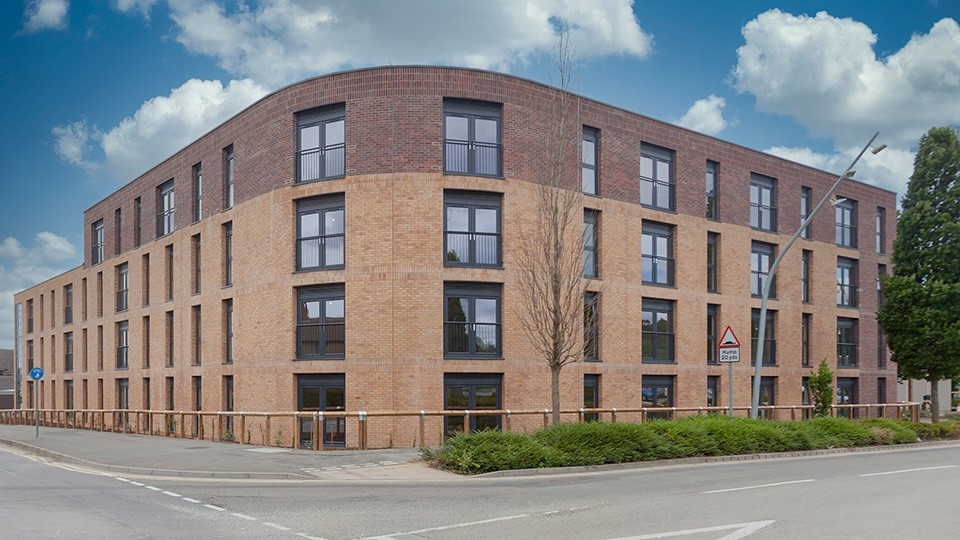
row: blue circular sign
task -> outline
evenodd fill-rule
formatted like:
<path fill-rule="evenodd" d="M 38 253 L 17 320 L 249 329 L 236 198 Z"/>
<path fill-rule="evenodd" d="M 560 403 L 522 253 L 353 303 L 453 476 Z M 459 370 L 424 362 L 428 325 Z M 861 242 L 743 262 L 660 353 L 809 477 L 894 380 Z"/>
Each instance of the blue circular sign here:
<path fill-rule="evenodd" d="M 30 377 L 34 380 L 38 380 L 42 378 L 44 374 L 44 372 L 42 368 L 36 367 L 30 370 Z"/>

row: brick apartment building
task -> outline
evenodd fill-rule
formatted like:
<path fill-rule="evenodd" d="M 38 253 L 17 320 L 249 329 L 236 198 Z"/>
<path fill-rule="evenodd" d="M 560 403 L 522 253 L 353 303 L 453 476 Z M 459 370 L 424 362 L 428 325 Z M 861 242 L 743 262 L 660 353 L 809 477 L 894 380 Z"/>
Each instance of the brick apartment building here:
<path fill-rule="evenodd" d="M 48 373 L 39 385 L 25 383 L 25 404 L 39 391 L 42 407 L 260 411 L 345 410 L 531 409 L 549 406 L 549 368 L 533 353 L 517 321 L 516 262 L 519 231 L 535 216 L 534 194 L 556 89 L 505 74 L 441 67 L 385 67 L 322 76 L 286 87 L 257 102 L 84 212 L 84 264 L 16 295 L 23 374 L 38 365 Z M 585 347 L 585 360 L 563 370 L 564 408 L 727 405 L 727 368 L 716 363 L 716 339 L 727 324 L 735 328 L 750 358 L 760 303 L 759 288 L 777 251 L 834 181 L 836 176 L 575 95 L 577 139 L 570 144 L 571 187 L 582 188 L 588 285 L 587 303 L 598 306 L 604 332 Z M 805 400 L 804 377 L 824 357 L 835 367 L 840 402 L 884 402 L 896 398 L 896 367 L 889 362 L 876 319 L 878 274 L 887 271 L 894 230 L 895 193 L 847 180 L 837 194 L 847 200 L 820 213 L 779 269 L 769 319 L 763 403 L 798 406 Z M 371 445 L 410 445 L 416 440 L 416 419 L 392 419 L 372 424 Z M 325 444 L 356 446 L 356 431 L 348 421 L 326 420 Z M 734 367 L 736 404 L 748 404 L 753 367 L 748 360 Z M 497 424 L 498 418 L 473 415 L 472 427 Z M 446 429 L 462 428 L 462 419 L 450 419 Z M 429 433 L 441 434 L 440 418 Z"/>

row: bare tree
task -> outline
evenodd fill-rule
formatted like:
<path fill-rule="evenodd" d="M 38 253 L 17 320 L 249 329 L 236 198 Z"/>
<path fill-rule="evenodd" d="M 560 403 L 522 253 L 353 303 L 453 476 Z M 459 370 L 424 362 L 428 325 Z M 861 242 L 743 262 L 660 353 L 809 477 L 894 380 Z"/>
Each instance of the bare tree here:
<path fill-rule="evenodd" d="M 520 232 L 520 246 L 516 263 L 519 293 L 521 298 L 517 313 L 522 328 L 532 347 L 551 369 L 552 422 L 560 422 L 560 374 L 563 367 L 581 360 L 584 352 L 584 325 L 595 325 L 597 321 L 587 320 L 597 316 L 598 309 L 584 310 L 586 283 L 584 277 L 583 196 L 579 186 L 579 171 L 570 169 L 569 164 L 577 155 L 579 129 L 576 98 L 569 93 L 574 56 L 567 33 L 562 31 L 555 53 L 555 63 L 559 79 L 559 91 L 554 93 L 551 101 L 550 124 L 544 138 L 546 147 L 543 153 L 542 175 L 536 187 L 534 223 Z"/>

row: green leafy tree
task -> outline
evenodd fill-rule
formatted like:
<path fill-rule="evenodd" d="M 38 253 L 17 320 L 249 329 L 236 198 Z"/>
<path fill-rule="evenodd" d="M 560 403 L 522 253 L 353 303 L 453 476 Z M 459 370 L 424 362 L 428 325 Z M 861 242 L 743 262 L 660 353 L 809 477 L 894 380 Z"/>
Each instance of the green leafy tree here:
<path fill-rule="evenodd" d="M 893 255 L 893 275 L 882 280 L 884 303 L 877 314 L 902 379 L 924 379 L 931 382 L 932 417 L 934 422 L 939 422 L 938 381 L 960 375 L 960 141 L 955 130 L 948 128 L 934 128 L 921 138 L 914 168 L 898 219 Z"/>
<path fill-rule="evenodd" d="M 826 359 L 823 359 L 816 371 L 811 371 L 811 375 L 808 380 L 808 386 L 811 397 L 811 402 L 813 406 L 813 414 L 818 417 L 825 417 L 829 415 L 830 409 L 833 402 L 833 373 Z"/>

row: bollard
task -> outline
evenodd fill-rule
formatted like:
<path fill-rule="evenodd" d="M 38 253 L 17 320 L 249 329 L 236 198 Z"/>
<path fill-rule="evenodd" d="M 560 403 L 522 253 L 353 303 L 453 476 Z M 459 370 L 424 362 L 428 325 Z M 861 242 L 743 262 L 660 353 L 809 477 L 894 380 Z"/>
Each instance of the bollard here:
<path fill-rule="evenodd" d="M 585 419 L 585 414 L 584 409 L 582 406 L 579 410 L 579 415 L 578 419 L 579 423 L 584 423 Z"/>
<path fill-rule="evenodd" d="M 549 424 L 549 411 L 548 409 L 544 409 L 543 424 L 543 428 L 547 428 Z"/>
<path fill-rule="evenodd" d="M 323 450 L 322 438 L 322 434 L 321 430 L 323 425 L 321 421 L 323 412 L 315 412 L 313 415 L 311 437 L 314 450 Z"/>
<path fill-rule="evenodd" d="M 358 415 L 359 425 L 359 450 L 367 450 L 367 413 L 364 411 L 359 411 Z"/>
<path fill-rule="evenodd" d="M 244 440 L 244 434 L 246 433 L 245 428 L 245 416 L 242 410 L 239 414 L 239 425 L 238 423 L 239 431 L 239 437 L 235 437 L 235 438 L 239 444 L 243 444 L 247 441 Z"/>
<path fill-rule="evenodd" d="M 507 432 L 511 432 L 512 415 L 511 411 L 508 409 L 506 409 L 505 422 L 505 431 Z"/>
<path fill-rule="evenodd" d="M 616 423 L 617 421 L 617 410 L 618 409 L 614 408 L 612 410 L 612 417 L 611 421 L 612 423 Z"/>
<path fill-rule="evenodd" d="M 791 406 L 791 421 L 795 421 L 796 419 L 796 406 Z"/>
<path fill-rule="evenodd" d="M 419 420 L 419 448 L 423 448 L 426 447 L 425 438 L 425 411 L 420 409 Z"/>

